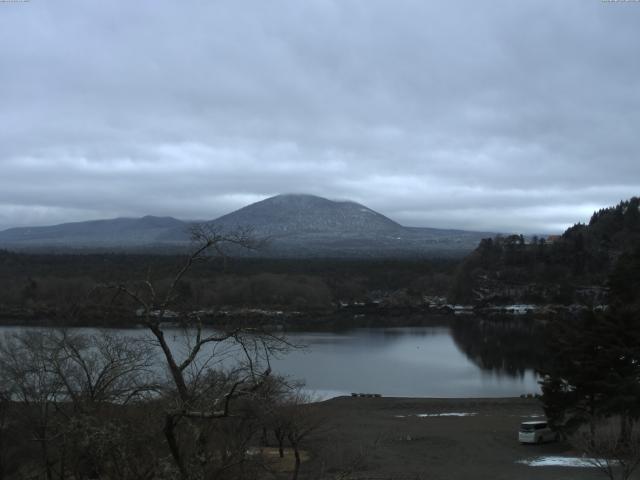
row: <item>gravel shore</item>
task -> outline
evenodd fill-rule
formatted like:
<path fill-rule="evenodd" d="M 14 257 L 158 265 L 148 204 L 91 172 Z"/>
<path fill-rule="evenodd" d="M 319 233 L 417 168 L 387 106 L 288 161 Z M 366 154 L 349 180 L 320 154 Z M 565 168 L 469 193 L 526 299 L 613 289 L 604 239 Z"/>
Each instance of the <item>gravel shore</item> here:
<path fill-rule="evenodd" d="M 310 440 L 310 447 L 319 454 L 303 467 L 305 472 L 350 472 L 346 479 L 404 479 L 456 480 L 485 479 L 560 480 L 605 478 L 595 468 L 550 466 L 532 466 L 518 462 L 545 457 L 576 457 L 566 442 L 557 442 L 538 445 L 521 445 L 517 439 L 518 425 L 523 421 L 544 418 L 540 404 L 536 399 L 504 398 L 472 399 L 402 398 L 365 398 L 339 397 L 314 405 L 323 420 L 321 426 Z"/>

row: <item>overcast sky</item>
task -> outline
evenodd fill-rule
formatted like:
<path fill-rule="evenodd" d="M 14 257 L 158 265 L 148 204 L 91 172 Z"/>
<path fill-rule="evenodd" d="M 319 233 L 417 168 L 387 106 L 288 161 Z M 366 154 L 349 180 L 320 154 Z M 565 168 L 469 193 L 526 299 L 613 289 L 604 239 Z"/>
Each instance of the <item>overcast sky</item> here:
<path fill-rule="evenodd" d="M 640 193 L 640 2 L 610 2 L 598 0 L 413 0 L 228 0 L 142 0 L 68 1 L 33 0 L 25 2 L 0 2 L 0 228 L 122 216 L 169 215 L 185 219 L 210 219 L 271 195 L 292 192 L 358 201 L 406 225 L 501 231 L 553 232 L 587 219 L 594 210 Z"/>

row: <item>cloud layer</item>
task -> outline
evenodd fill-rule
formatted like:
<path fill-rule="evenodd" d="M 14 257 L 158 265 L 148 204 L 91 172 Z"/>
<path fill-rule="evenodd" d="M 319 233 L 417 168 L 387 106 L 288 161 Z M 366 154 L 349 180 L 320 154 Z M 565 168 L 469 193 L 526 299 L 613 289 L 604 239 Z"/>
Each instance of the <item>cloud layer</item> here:
<path fill-rule="evenodd" d="M 117 216 L 170 215 L 187 219 L 209 219 L 276 193 L 301 192 L 357 200 L 405 225 L 548 233 L 587 219 L 593 210 L 640 193 L 640 3 L 587 0 L 458 1 L 444 2 L 367 0 L 173 1 L 157 0 L 92 2 L 32 0 L 26 3 L 0 3 L 0 228 Z"/>

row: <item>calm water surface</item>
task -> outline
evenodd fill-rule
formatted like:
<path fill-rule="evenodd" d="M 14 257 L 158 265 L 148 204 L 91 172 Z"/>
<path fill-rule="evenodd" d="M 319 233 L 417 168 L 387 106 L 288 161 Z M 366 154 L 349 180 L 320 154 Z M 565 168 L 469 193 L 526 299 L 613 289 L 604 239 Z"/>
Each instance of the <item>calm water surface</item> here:
<path fill-rule="evenodd" d="M 291 335 L 292 341 L 309 345 L 306 350 L 293 352 L 274 363 L 274 370 L 305 380 L 307 387 L 323 397 L 347 394 L 351 392 L 378 393 L 388 396 L 443 397 L 489 397 L 512 396 L 539 391 L 534 370 L 526 370 L 520 374 L 512 375 L 503 372 L 483 370 L 467 357 L 454 342 L 449 327 L 422 327 L 418 328 L 377 329 L 359 329 L 344 333 L 304 333 Z"/>
<path fill-rule="evenodd" d="M 536 375 L 532 369 L 524 369 L 517 373 L 507 373 L 498 369 L 481 368 L 482 361 L 474 361 L 461 350 L 453 339 L 451 329 L 447 327 L 418 327 L 420 328 L 358 329 L 341 333 L 289 333 L 288 338 L 293 344 L 306 345 L 305 349 L 295 350 L 272 361 L 273 373 L 287 376 L 292 379 L 305 381 L 307 389 L 320 399 L 354 392 L 379 393 L 385 396 L 430 397 L 491 397 L 512 396 L 539 391 Z M 179 329 L 167 329 L 166 337 L 177 347 L 181 343 L 183 332 Z M 120 329 L 113 332 L 124 335 L 142 337 L 149 334 L 143 329 L 135 330 Z M 22 330 L 18 327 L 2 327 L 0 332 L 12 332 Z M 96 332 L 96 329 L 84 328 L 75 330 L 87 333 Z"/>

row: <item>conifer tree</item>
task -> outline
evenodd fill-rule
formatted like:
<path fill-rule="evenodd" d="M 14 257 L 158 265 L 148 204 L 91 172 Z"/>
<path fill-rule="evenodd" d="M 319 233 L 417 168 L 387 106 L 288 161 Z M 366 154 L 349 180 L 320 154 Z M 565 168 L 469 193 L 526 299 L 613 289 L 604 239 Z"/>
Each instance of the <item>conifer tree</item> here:
<path fill-rule="evenodd" d="M 551 359 L 542 371 L 543 379 L 541 383 L 545 410 L 552 424 L 570 432 L 583 423 L 592 423 L 600 418 L 619 417 L 621 421 L 621 436 L 626 436 L 627 426 L 640 418 L 640 311 L 637 300 L 640 283 L 640 249 L 633 253 L 621 256 L 610 279 L 609 309 L 604 312 L 591 312 L 570 320 L 557 320 L 551 328 L 548 344 Z"/>

